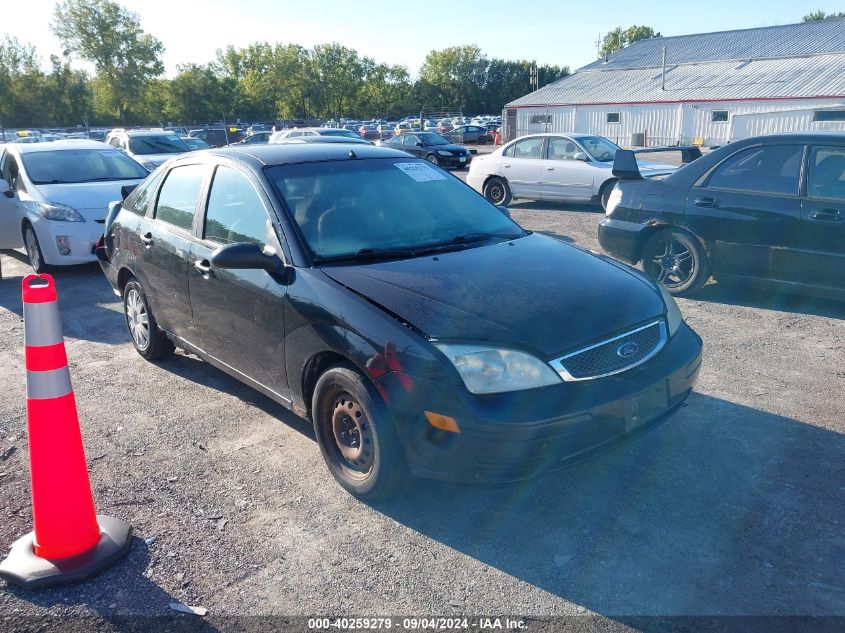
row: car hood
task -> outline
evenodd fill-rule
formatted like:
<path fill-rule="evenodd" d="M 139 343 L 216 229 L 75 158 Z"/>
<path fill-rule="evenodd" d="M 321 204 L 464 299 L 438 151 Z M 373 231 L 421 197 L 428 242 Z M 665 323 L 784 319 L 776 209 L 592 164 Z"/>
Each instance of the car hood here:
<path fill-rule="evenodd" d="M 138 185 L 143 179 L 130 179 L 126 180 L 99 182 L 36 185 L 38 191 L 46 201 L 67 205 L 78 210 L 86 220 L 101 220 L 105 218 L 108 204 L 113 201 L 122 199 L 121 187 L 125 185 Z"/>
<path fill-rule="evenodd" d="M 413 259 L 322 268 L 326 275 L 411 324 L 432 338 L 444 340 L 481 341 L 522 348 L 549 357 L 663 314 L 666 309 L 658 292 L 624 265 L 610 262 L 548 236 L 534 234 L 517 240 Z"/>
<path fill-rule="evenodd" d="M 457 152 L 462 153 L 469 153 L 466 147 L 457 144 L 453 144 L 437 145 L 429 145 L 425 146 L 426 149 L 437 150 L 443 150 Z"/>
<path fill-rule="evenodd" d="M 146 163 L 153 163 L 158 166 L 171 159 L 182 155 L 189 152 L 188 151 L 181 153 L 172 153 L 152 154 L 134 155 L 133 158 L 142 165 Z"/>

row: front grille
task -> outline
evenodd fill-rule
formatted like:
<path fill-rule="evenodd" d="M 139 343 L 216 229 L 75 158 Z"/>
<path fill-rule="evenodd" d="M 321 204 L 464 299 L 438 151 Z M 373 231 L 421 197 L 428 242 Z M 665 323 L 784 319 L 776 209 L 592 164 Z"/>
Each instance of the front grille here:
<path fill-rule="evenodd" d="M 588 380 L 622 372 L 641 364 L 659 352 L 665 344 L 667 337 L 665 323 L 662 319 L 626 333 L 566 355 L 551 363 L 565 381 Z"/>

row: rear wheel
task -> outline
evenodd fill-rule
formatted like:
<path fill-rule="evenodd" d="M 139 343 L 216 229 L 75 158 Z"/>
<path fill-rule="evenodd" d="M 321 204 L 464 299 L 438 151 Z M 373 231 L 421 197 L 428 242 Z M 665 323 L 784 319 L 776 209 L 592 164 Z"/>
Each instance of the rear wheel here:
<path fill-rule="evenodd" d="M 512 199 L 510 188 L 505 180 L 499 177 L 493 177 L 486 182 L 483 189 L 484 197 L 490 202 L 496 205 L 508 205 Z"/>
<path fill-rule="evenodd" d="M 331 473 L 341 486 L 358 498 L 370 500 L 390 497 L 403 485 L 408 472 L 403 450 L 390 415 L 383 401 L 369 381 L 353 367 L 345 364 L 329 368 L 317 381 L 312 400 L 312 414 L 315 431 L 322 455 Z"/>
<path fill-rule="evenodd" d="M 174 345 L 158 327 L 157 323 L 148 303 L 144 290 L 135 278 L 131 278 L 126 284 L 123 294 L 124 314 L 128 330 L 135 348 L 141 356 L 148 360 L 155 360 L 167 357 L 174 351 Z"/>
<path fill-rule="evenodd" d="M 27 223 L 24 232 L 24 243 L 26 252 L 31 266 L 36 274 L 40 274 L 46 270 L 46 266 L 37 236 L 32 225 Z"/>
<path fill-rule="evenodd" d="M 643 248 L 642 255 L 642 268 L 649 277 L 661 284 L 673 295 L 683 296 L 691 293 L 703 286 L 710 276 L 710 268 L 706 254 L 698 240 L 686 232 L 675 229 L 665 229 L 656 233 L 649 238 Z"/>

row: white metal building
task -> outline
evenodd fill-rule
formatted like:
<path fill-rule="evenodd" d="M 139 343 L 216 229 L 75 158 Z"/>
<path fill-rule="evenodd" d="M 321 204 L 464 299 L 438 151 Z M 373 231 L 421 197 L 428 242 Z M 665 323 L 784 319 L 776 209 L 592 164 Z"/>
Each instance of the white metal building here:
<path fill-rule="evenodd" d="M 530 133 L 549 131 L 592 133 L 606 136 L 621 145 L 722 144 L 752 135 L 784 131 L 845 129 L 845 18 L 780 26 L 643 40 L 584 67 L 569 76 L 507 104 L 503 113 L 507 139 Z"/>

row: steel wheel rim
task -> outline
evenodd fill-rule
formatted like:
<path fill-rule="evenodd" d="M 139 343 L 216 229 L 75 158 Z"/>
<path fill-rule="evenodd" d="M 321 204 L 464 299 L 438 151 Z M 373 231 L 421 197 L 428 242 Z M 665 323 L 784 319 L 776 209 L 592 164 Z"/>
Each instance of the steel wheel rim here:
<path fill-rule="evenodd" d="M 150 336 L 149 319 L 148 313 L 139 292 L 133 288 L 127 293 L 126 308 L 126 314 L 127 324 L 134 342 L 139 348 L 144 349 L 149 345 Z"/>
<path fill-rule="evenodd" d="M 437 157 L 432 155 L 428 159 L 429 162 L 436 165 L 438 164 L 438 160 Z"/>
<path fill-rule="evenodd" d="M 651 253 L 648 264 L 650 273 L 656 280 L 667 288 L 674 289 L 682 287 L 693 277 L 695 270 L 695 259 L 692 249 L 682 241 L 676 239 L 660 240 L 656 245 L 658 247 Z"/>
<path fill-rule="evenodd" d="M 31 228 L 26 231 L 26 248 L 29 259 L 33 269 L 38 269 L 41 263 L 40 259 L 38 246 L 36 237 L 33 230 Z"/>
<path fill-rule="evenodd" d="M 491 201 L 495 204 L 500 204 L 504 197 L 504 187 L 497 183 L 492 185 L 491 185 L 489 190 L 490 194 Z"/>
<path fill-rule="evenodd" d="M 372 470 L 375 450 L 371 423 L 367 414 L 355 398 L 346 392 L 341 392 L 334 398 L 330 415 L 331 430 L 334 441 L 334 451 L 339 464 L 345 468 L 359 474 L 367 474 Z"/>

